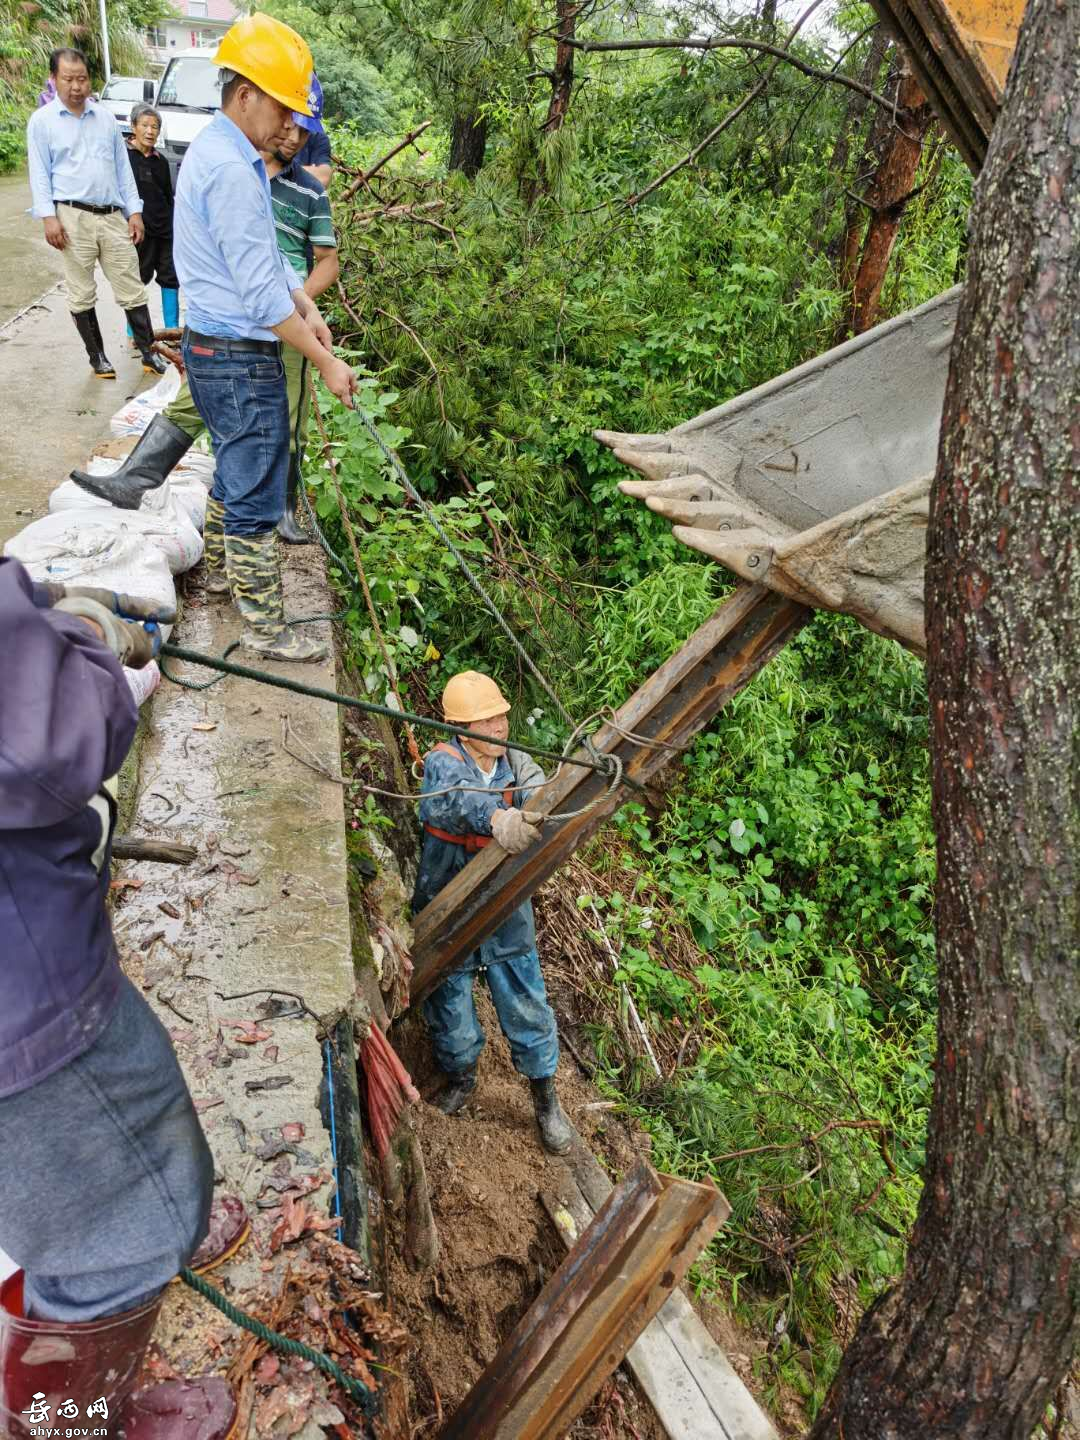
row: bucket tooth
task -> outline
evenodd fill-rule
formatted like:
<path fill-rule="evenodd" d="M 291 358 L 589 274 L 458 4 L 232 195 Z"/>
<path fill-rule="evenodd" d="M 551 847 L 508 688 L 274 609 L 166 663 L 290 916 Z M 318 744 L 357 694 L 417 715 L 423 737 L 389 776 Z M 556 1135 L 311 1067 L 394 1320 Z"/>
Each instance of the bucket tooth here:
<path fill-rule="evenodd" d="M 685 455 L 672 453 L 663 454 L 617 446 L 613 452 L 616 459 L 636 470 L 650 479 L 658 481 L 688 474 L 689 462 Z"/>
<path fill-rule="evenodd" d="M 739 531 L 762 528 L 765 517 L 745 505 L 721 500 L 696 501 L 692 499 L 666 497 L 654 495 L 644 496 L 648 508 L 670 520 L 676 525 L 712 531 Z"/>
<path fill-rule="evenodd" d="M 663 480 L 618 481 L 620 492 L 632 498 L 647 500 L 653 497 L 675 501 L 704 502 L 715 499 L 713 488 L 705 476 L 699 474 Z"/>
<path fill-rule="evenodd" d="M 680 542 L 717 560 L 736 573 L 752 581 L 763 581 L 773 558 L 772 538 L 758 528 L 724 531 L 677 525 L 673 529 L 674 536 Z"/>
<path fill-rule="evenodd" d="M 625 432 L 616 432 L 599 429 L 593 431 L 593 438 L 610 448 L 622 447 L 658 453 L 665 453 L 672 450 L 670 436 L 665 433 L 637 434 Z"/>

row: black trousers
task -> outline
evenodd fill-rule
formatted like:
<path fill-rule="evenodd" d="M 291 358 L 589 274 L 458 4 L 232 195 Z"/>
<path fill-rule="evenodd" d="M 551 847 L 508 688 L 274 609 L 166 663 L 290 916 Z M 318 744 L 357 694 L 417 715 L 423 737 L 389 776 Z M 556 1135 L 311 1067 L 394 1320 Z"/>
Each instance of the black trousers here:
<path fill-rule="evenodd" d="M 147 234 L 141 244 L 137 247 L 140 275 L 143 284 L 147 284 L 156 278 L 158 284 L 165 289 L 179 289 L 179 283 L 174 266 L 172 250 L 172 236 L 158 236 Z"/>

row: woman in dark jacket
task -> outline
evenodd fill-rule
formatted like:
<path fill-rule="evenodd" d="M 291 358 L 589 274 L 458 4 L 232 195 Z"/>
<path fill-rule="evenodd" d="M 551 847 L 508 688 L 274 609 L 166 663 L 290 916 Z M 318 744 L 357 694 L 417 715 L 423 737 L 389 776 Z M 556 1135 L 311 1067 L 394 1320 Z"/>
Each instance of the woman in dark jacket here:
<path fill-rule="evenodd" d="M 140 103 L 131 111 L 132 135 L 129 145 L 129 158 L 139 193 L 143 201 L 144 241 L 137 247 L 141 279 L 145 285 L 156 279 L 161 288 L 164 326 L 177 327 L 179 319 L 178 291 L 179 284 L 174 267 L 172 252 L 174 195 L 170 169 L 167 160 L 154 148 L 161 132 L 161 117 L 153 107 Z"/>

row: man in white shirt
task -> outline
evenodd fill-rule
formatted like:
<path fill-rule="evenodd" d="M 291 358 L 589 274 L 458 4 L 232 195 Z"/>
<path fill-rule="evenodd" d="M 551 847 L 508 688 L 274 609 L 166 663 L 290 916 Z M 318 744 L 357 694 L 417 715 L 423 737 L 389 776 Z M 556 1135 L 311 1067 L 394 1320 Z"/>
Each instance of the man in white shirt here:
<path fill-rule="evenodd" d="M 33 112 L 27 124 L 27 148 L 34 217 L 43 221 L 46 241 L 62 254 L 69 307 L 97 378 L 116 379 L 116 371 L 106 356 L 96 313 L 95 263 L 100 263 L 136 339 L 145 372 L 162 374 L 167 366 L 153 351 L 153 331 L 135 246 L 143 239 L 142 201 L 137 189 L 120 128 L 111 113 L 90 98 L 90 80 L 86 56 L 80 51 L 64 47 L 53 52 L 50 65 L 57 98 Z"/>

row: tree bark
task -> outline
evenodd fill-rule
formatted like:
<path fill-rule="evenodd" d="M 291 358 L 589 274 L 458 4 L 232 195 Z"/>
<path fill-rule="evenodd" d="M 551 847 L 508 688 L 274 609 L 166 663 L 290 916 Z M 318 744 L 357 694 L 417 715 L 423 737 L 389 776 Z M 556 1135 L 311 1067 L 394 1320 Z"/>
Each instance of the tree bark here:
<path fill-rule="evenodd" d="M 893 126 L 893 116 L 877 109 L 846 200 L 844 226 L 840 235 L 828 248 L 827 252 L 836 263 L 840 289 L 849 290 L 853 283 L 866 222 L 865 211 L 857 193 L 882 166 Z M 889 39 L 884 27 L 879 24 L 877 35 L 883 36 L 889 53 L 885 93 L 896 93 L 900 82 L 902 66 L 898 50 Z"/>
<path fill-rule="evenodd" d="M 846 180 L 852 146 L 861 139 L 869 100 L 868 96 L 852 91 L 849 96 L 844 115 L 839 128 L 829 168 L 837 186 L 842 187 Z M 873 89 L 881 68 L 889 41 L 888 32 L 880 22 L 871 35 L 868 51 L 859 77 L 862 82 Z M 829 185 L 811 227 L 811 235 L 824 235 L 837 202 L 837 192 Z M 854 217 L 852 211 L 846 205 L 844 231 L 846 235 Z"/>
<path fill-rule="evenodd" d="M 862 244 L 858 268 L 854 278 L 846 327 L 852 334 L 861 334 L 876 322 L 879 297 L 904 211 L 914 189 L 925 138 L 933 119 L 933 112 L 914 76 L 906 69 L 901 78 L 898 95 L 899 114 L 896 125 L 890 127 L 888 144 L 881 164 L 865 197 L 870 214 Z"/>
<path fill-rule="evenodd" d="M 487 118 L 473 111 L 462 111 L 454 114 L 452 122 L 449 169 L 462 171 L 469 179 L 475 178 L 484 163 L 486 147 Z"/>
<path fill-rule="evenodd" d="M 573 89 L 575 48 L 572 43 L 575 37 L 577 19 L 583 7 L 582 0 L 556 0 L 556 20 L 558 31 L 555 60 L 551 76 L 552 91 L 547 115 L 543 127 L 545 134 L 553 133 L 561 128 L 569 109 Z"/>
<path fill-rule="evenodd" d="M 1080 1334 L 1080 861 L 1080 643 L 1080 173 L 1075 142 L 1080 126 L 1080 9 L 1073 0 L 1029 0 L 1004 102 L 976 194 L 968 278 L 954 342 L 930 516 L 926 581 L 938 888 L 939 1042 L 923 1194 L 904 1275 L 863 1319 L 812 1433 L 813 1440 L 1028 1440 L 1075 1354 Z"/>

